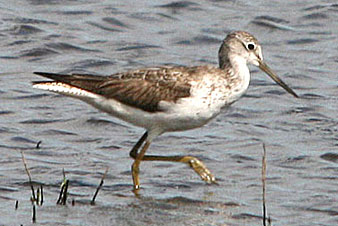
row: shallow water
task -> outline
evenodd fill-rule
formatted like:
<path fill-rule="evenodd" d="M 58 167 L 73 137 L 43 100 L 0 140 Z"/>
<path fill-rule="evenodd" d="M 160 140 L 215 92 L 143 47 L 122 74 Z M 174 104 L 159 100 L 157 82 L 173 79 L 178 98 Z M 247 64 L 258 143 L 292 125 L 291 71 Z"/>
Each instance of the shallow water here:
<path fill-rule="evenodd" d="M 337 22 L 338 5 L 332 1 L 282 1 L 278 3 L 269 1 L 219 1 L 215 0 L 194 2 L 154 1 L 70 1 L 39 0 L 21 1 L 2 1 L 0 12 L 1 29 L 0 118 L 1 145 L 0 184 L 1 196 L 0 225 L 26 225 L 31 223 L 30 189 L 20 152 L 24 152 L 33 181 L 44 186 L 44 204 L 37 207 L 37 225 L 56 225 L 261 225 L 261 170 L 262 142 L 267 146 L 267 209 L 274 225 L 338 225 L 338 178 L 337 61 Z M 266 76 L 253 67 L 251 85 L 246 95 L 226 112 L 203 128 L 185 132 L 164 134 L 153 143 L 148 153 L 170 154 L 189 154 L 201 157 L 219 181 L 219 186 L 206 185 L 186 166 L 181 164 L 153 162 L 141 164 L 141 198 L 135 198 L 131 192 L 132 182 L 130 172 L 131 161 L 128 152 L 144 131 L 102 113 L 79 101 L 31 88 L 31 81 L 42 79 L 33 75 L 32 71 L 73 72 L 107 74 L 139 67 L 168 64 L 196 65 L 201 64 L 217 64 L 217 52 L 221 41 L 230 30 L 245 30 L 254 34 L 262 43 L 265 60 L 302 98 L 296 99 L 277 86 Z M 75 199 L 75 205 L 59 206 L 55 205 L 62 180 L 62 168 L 70 181 L 69 202 Z M 88 204 L 107 166 L 109 167 L 104 186 L 100 192 L 95 207 Z M 35 149 L 37 141 L 42 141 L 39 149 Z M 16 199 L 19 203 L 18 210 L 14 208 Z"/>

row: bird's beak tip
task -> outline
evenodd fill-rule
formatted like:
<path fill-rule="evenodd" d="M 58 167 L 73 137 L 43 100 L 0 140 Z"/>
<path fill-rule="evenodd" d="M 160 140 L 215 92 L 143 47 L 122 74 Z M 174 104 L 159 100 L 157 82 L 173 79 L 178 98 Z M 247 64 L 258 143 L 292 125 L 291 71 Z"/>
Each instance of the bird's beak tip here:
<path fill-rule="evenodd" d="M 267 65 L 263 60 L 259 60 L 258 63 L 258 67 L 267 74 L 279 85 L 283 88 L 289 93 L 295 97 L 298 98 L 300 97 L 280 79 Z"/>

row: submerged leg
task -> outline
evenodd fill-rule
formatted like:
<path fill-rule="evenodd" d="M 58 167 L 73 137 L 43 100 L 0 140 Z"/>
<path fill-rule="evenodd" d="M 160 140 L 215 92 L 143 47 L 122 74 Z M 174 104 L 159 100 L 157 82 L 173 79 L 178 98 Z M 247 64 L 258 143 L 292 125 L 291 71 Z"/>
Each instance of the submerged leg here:
<path fill-rule="evenodd" d="M 141 162 L 142 161 L 146 151 L 150 145 L 150 142 L 145 142 L 145 143 L 141 150 L 138 154 L 134 161 L 134 163 L 132 165 L 132 174 L 134 187 L 134 191 L 137 191 L 139 188 L 139 166 Z"/>
<path fill-rule="evenodd" d="M 149 146 L 151 142 L 146 142 L 139 153 L 137 153 L 139 149 L 146 139 L 148 135 L 146 132 L 135 145 L 130 152 L 130 157 L 134 158 L 135 160 L 132 166 L 132 172 L 134 184 L 134 189 L 139 189 L 139 179 L 138 175 L 139 171 L 139 166 L 141 161 L 159 161 L 180 162 L 185 163 L 189 165 L 201 178 L 208 183 L 216 183 L 216 180 L 212 173 L 209 171 L 202 161 L 192 156 L 166 156 L 148 155 L 144 155 Z"/>
<path fill-rule="evenodd" d="M 130 156 L 131 156 L 135 159 L 133 164 L 132 165 L 132 173 L 133 183 L 134 189 L 133 189 L 135 193 L 139 190 L 140 185 L 139 180 L 139 166 L 144 156 L 146 151 L 150 145 L 150 142 L 146 142 L 145 141 L 148 135 L 148 134 L 146 131 L 144 134 L 135 145 L 130 152 Z M 140 152 L 138 154 L 137 152 L 144 142 L 145 142 L 145 143 Z"/>

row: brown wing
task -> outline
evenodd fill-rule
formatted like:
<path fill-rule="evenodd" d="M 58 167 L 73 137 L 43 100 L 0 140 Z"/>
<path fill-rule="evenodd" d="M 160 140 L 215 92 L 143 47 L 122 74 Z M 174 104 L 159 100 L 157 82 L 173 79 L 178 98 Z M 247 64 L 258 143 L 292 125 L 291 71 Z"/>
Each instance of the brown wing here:
<path fill-rule="evenodd" d="M 36 74 L 70 85 L 101 95 L 107 98 L 111 98 L 133 107 L 139 108 L 146 111 L 151 112 L 162 111 L 159 108 L 159 102 L 162 101 L 176 102 L 180 98 L 186 97 L 190 96 L 190 85 L 188 82 L 177 78 L 181 75 L 178 69 L 169 71 L 160 68 L 158 69 L 154 69 L 131 71 L 124 73 L 115 74 L 108 77 L 104 76 L 82 75 L 65 75 L 40 72 L 34 72 Z M 183 67 L 177 67 L 181 69 Z"/>
<path fill-rule="evenodd" d="M 102 95 L 108 98 L 112 98 L 131 106 L 137 107 L 150 112 L 160 111 L 158 104 L 160 101 L 164 101 L 175 102 L 180 98 L 187 97 L 190 95 L 190 85 L 184 84 L 180 84 L 180 82 L 166 82 L 162 81 L 156 82 L 143 80 L 133 79 L 129 79 L 125 80 L 113 80 L 109 81 L 109 84 L 105 84 L 98 89 L 97 93 Z"/>

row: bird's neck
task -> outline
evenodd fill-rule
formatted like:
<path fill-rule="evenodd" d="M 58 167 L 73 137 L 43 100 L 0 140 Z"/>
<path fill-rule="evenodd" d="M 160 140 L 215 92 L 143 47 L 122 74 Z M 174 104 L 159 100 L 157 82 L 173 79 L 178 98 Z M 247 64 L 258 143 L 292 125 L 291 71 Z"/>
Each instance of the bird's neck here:
<path fill-rule="evenodd" d="M 228 80 L 231 80 L 233 85 L 232 90 L 232 101 L 235 101 L 242 96 L 247 89 L 249 85 L 250 79 L 250 74 L 249 69 L 247 65 L 247 60 L 241 56 L 240 56 L 236 54 L 233 55 L 229 54 L 226 58 L 222 59 L 224 60 L 222 64 L 220 62 L 220 65 L 221 69 L 226 71 L 228 75 Z"/>
<path fill-rule="evenodd" d="M 250 74 L 249 69 L 247 65 L 247 60 L 243 57 L 236 54 L 229 54 L 225 59 L 224 57 L 222 63 L 220 63 L 220 68 L 227 71 L 230 70 L 232 75 L 231 77 L 242 80 L 241 81 L 242 85 L 247 86 L 249 85 L 250 79 Z"/>

